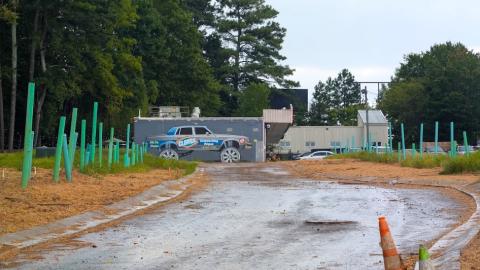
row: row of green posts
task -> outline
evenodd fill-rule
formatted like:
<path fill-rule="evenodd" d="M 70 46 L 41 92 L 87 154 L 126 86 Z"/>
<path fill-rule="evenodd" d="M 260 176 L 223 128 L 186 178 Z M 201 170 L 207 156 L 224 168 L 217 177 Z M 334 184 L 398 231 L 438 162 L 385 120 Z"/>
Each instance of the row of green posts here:
<path fill-rule="evenodd" d="M 404 125 L 402 122 L 400 127 L 401 131 L 401 139 L 398 143 L 397 150 L 399 160 L 405 160 L 407 157 L 407 153 L 405 139 L 405 134 Z M 348 153 L 356 151 L 355 142 L 355 136 L 352 136 L 350 145 L 348 138 L 343 148 L 341 144 L 335 143 L 334 148 L 335 153 L 339 152 L 342 153 Z M 457 143 L 454 136 L 454 122 L 450 122 L 450 151 L 448 152 L 449 156 L 453 158 L 457 156 Z M 424 139 L 424 124 L 420 123 L 420 136 L 418 150 L 418 157 L 423 159 Z M 367 141 L 366 137 L 363 142 L 363 149 L 368 152 L 371 153 L 375 151 L 378 155 L 379 147 L 372 147 L 371 143 L 373 140 L 371 133 Z M 435 121 L 435 136 L 433 154 L 439 154 L 439 122 Z M 387 153 L 393 153 L 393 143 L 392 126 L 390 122 L 388 125 L 388 140 Z M 470 155 L 470 147 L 468 143 L 467 132 L 463 130 L 463 139 L 465 151 L 465 155 Z M 411 155 L 414 159 L 417 155 L 417 147 L 416 143 L 412 143 L 411 148 Z"/>
<path fill-rule="evenodd" d="M 60 117 L 53 172 L 53 181 L 59 182 L 61 162 L 63 156 L 65 175 L 67 182 L 72 182 L 72 173 L 79 134 L 76 132 L 76 128 L 78 109 L 73 107 L 70 125 L 70 132 L 68 138 L 65 132 L 66 116 Z M 84 172 L 87 166 L 95 166 L 102 167 L 103 157 L 103 122 L 98 123 L 98 143 L 97 140 L 97 130 L 98 102 L 94 102 L 91 136 L 91 143 L 86 144 L 87 123 L 85 119 L 81 119 L 80 146 L 80 171 Z M 24 151 L 22 169 L 22 189 L 26 188 L 31 177 L 31 170 L 32 166 L 34 133 L 32 129 L 35 88 L 35 83 L 29 83 L 28 88 L 24 146 Z M 133 142 L 130 145 L 130 124 L 127 125 L 126 147 L 123 159 L 123 165 L 125 168 L 143 163 L 145 154 L 148 150 L 148 145 L 144 142 L 140 144 Z M 120 140 L 114 138 L 114 128 L 111 126 L 108 147 L 108 168 L 120 163 Z M 96 162 L 96 153 L 98 153 L 98 158 Z"/>

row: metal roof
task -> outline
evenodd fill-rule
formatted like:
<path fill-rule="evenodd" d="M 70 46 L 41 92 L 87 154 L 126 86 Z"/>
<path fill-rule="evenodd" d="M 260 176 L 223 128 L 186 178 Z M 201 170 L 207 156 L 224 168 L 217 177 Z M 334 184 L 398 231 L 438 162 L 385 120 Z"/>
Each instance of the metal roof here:
<path fill-rule="evenodd" d="M 382 111 L 378 110 L 369 110 L 368 113 L 369 119 L 369 123 L 372 124 L 388 124 L 388 121 Z M 358 114 L 360 117 L 363 123 L 366 123 L 366 111 L 364 110 L 358 110 Z"/>

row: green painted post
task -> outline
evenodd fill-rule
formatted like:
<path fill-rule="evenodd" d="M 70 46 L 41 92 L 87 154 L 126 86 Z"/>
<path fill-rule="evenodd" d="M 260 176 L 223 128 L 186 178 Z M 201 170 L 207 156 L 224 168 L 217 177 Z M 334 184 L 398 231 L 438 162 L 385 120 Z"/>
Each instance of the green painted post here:
<path fill-rule="evenodd" d="M 450 141 L 451 145 L 450 143 L 451 148 L 450 151 L 450 155 L 451 157 L 455 157 L 454 142 L 454 122 L 450 122 Z"/>
<path fill-rule="evenodd" d="M 114 129 L 113 126 L 110 130 L 110 135 L 108 151 L 108 164 L 109 168 L 111 168 L 113 159 L 113 141 L 114 133 Z"/>
<path fill-rule="evenodd" d="M 412 143 L 412 150 L 411 155 L 412 153 L 412 158 L 415 158 L 416 154 L 416 147 L 415 143 Z"/>
<path fill-rule="evenodd" d="M 463 131 L 463 138 L 464 142 L 465 154 L 468 155 L 470 154 L 469 143 L 468 145 L 467 135 L 466 131 Z"/>
<path fill-rule="evenodd" d="M 99 124 L 99 129 L 98 146 L 99 161 L 99 165 L 100 169 L 102 167 L 103 151 L 103 124 L 101 121 Z"/>
<path fill-rule="evenodd" d="M 397 149 L 398 161 L 400 164 L 401 160 L 401 144 L 402 143 L 398 142 Z"/>
<path fill-rule="evenodd" d="M 439 128 L 439 124 L 437 120 L 435 123 L 435 143 L 434 148 L 435 154 L 438 154 L 438 138 Z"/>
<path fill-rule="evenodd" d="M 57 141 L 55 157 L 54 169 L 53 174 L 53 180 L 58 183 L 59 178 L 60 168 L 62 156 L 61 157 L 62 152 L 63 140 L 64 131 L 66 118 L 67 117 L 63 116 L 60 119 Z"/>
<path fill-rule="evenodd" d="M 137 164 L 140 163 L 140 144 L 137 144 L 136 151 L 136 160 Z"/>
<path fill-rule="evenodd" d="M 91 161 L 93 165 L 95 160 L 95 155 L 96 137 L 97 120 L 98 108 L 98 102 L 94 102 L 93 114 L 92 123 L 92 131 L 91 146 L 90 157 L 90 161 Z"/>
<path fill-rule="evenodd" d="M 130 165 L 129 151 L 130 143 L 130 124 L 128 124 L 127 127 L 126 148 L 126 149 L 124 157 L 124 165 L 125 167 L 129 167 Z"/>
<path fill-rule="evenodd" d="M 143 165 L 144 160 L 143 162 L 144 154 L 144 143 L 142 143 L 140 150 L 140 161 Z"/>
<path fill-rule="evenodd" d="M 71 165 L 72 163 L 71 167 L 73 171 L 74 168 L 74 164 L 76 149 L 76 147 L 74 147 L 73 150 L 71 157 Z M 76 145 L 78 140 L 78 134 L 79 136 L 78 132 L 76 132 L 74 137 L 73 140 L 73 144 Z M 72 143 L 71 141 L 70 143 Z"/>
<path fill-rule="evenodd" d="M 29 158 L 29 161 L 28 168 L 30 168 L 29 172 L 28 173 L 28 179 L 32 178 L 31 177 L 31 169 L 33 161 L 33 158 Z M 30 142 L 30 146 L 33 146 L 34 142 L 34 133 L 35 132 L 31 131 Z M 31 148 L 33 152 L 33 147 L 31 147 Z"/>
<path fill-rule="evenodd" d="M 27 105 L 25 126 L 24 135 L 24 149 L 22 169 L 22 181 L 21 183 L 22 189 L 26 189 L 31 173 L 31 167 L 33 155 L 33 143 L 31 143 L 31 139 L 33 136 L 32 132 L 33 112 L 35 93 L 35 84 L 31 82 L 28 84 Z"/>
<path fill-rule="evenodd" d="M 69 149 L 67 140 L 67 136 L 65 133 L 63 136 L 62 150 L 63 149 L 64 162 L 65 172 L 66 178 L 68 182 L 72 182 L 72 172 L 71 163 L 69 155 Z"/>
<path fill-rule="evenodd" d="M 82 119 L 81 124 L 81 134 L 80 153 L 80 171 L 83 171 L 85 166 L 85 152 L 86 134 L 86 120 L 84 119 Z"/>
<path fill-rule="evenodd" d="M 135 153 L 136 149 L 136 145 L 133 141 L 132 143 L 131 150 L 132 150 L 131 165 L 134 166 L 135 166 L 136 162 L 136 155 Z"/>
<path fill-rule="evenodd" d="M 90 156 L 91 150 L 91 145 L 89 144 L 87 144 L 86 149 L 85 164 L 86 167 L 89 164 L 91 155 Z"/>
<path fill-rule="evenodd" d="M 423 157 L 423 141 L 424 129 L 424 125 L 425 124 L 421 123 L 420 128 L 420 136 L 419 153 L 421 160 Z"/>
<path fill-rule="evenodd" d="M 118 165 L 120 158 L 120 150 L 119 141 L 117 141 L 115 147 L 115 163 L 117 163 Z"/>
<path fill-rule="evenodd" d="M 73 144 L 74 139 L 76 131 L 76 125 L 78 109 L 73 107 L 71 121 L 70 125 L 69 144 L 69 155 L 71 163 L 72 168 L 73 166 L 73 162 L 74 158 L 73 157 L 74 149 L 76 148 L 76 144 Z"/>
<path fill-rule="evenodd" d="M 355 136 L 352 136 L 352 141 L 351 146 L 352 148 L 356 148 L 355 143 Z"/>
<path fill-rule="evenodd" d="M 404 129 L 404 125 L 402 122 L 401 127 L 401 132 L 402 148 L 402 157 L 404 161 L 406 158 L 406 149 L 405 140 Z"/>
<path fill-rule="evenodd" d="M 389 146 L 388 151 L 391 153 L 393 153 L 393 143 L 392 130 L 392 126 L 390 121 L 388 124 L 388 142 Z"/>

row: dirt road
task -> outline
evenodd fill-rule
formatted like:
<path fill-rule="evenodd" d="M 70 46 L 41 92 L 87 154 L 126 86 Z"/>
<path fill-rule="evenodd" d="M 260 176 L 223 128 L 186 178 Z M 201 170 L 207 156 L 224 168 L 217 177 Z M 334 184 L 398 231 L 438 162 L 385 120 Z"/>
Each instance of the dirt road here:
<path fill-rule="evenodd" d="M 298 179 L 289 174 L 281 165 L 269 164 L 209 165 L 205 168 L 211 179 L 209 187 L 184 201 L 151 211 L 147 214 L 130 219 L 115 227 L 67 241 L 32 251 L 16 258 L 19 269 L 343 269 L 383 269 L 378 233 L 377 216 L 387 215 L 395 240 L 403 253 L 415 252 L 419 242 L 426 242 L 437 238 L 458 221 L 461 205 L 434 190 L 392 189 L 359 185 L 344 185 L 307 179 Z"/>

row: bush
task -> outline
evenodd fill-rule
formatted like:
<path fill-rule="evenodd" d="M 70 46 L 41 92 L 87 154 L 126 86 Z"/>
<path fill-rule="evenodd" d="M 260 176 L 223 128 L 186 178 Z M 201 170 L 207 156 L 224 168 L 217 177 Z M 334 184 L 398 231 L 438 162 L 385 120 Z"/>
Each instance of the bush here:
<path fill-rule="evenodd" d="M 467 172 L 480 172 L 480 152 L 476 152 L 467 156 L 457 156 L 456 158 L 444 160 L 446 161 L 442 163 L 442 174 L 457 174 Z"/>

